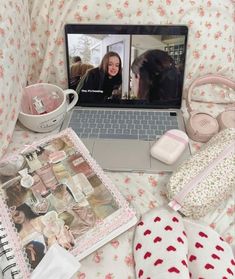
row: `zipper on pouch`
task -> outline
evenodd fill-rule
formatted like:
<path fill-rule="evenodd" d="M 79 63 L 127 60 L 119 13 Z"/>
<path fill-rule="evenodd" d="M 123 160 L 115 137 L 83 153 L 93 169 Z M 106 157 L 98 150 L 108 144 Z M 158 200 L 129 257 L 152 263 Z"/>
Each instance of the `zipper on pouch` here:
<path fill-rule="evenodd" d="M 230 145 L 226 146 L 220 153 L 212 162 L 209 166 L 198 174 L 184 186 L 181 190 L 173 199 L 168 205 L 176 211 L 177 211 L 182 207 L 182 203 L 185 198 L 190 191 L 195 187 L 203 180 L 204 180 L 211 171 L 225 158 L 234 150 L 235 141 L 233 141 Z"/>

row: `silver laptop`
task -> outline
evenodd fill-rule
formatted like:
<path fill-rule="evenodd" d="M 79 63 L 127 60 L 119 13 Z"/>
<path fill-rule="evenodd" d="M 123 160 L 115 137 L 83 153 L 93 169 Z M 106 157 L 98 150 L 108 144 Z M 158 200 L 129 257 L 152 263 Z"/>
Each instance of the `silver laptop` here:
<path fill-rule="evenodd" d="M 76 90 L 79 95 L 79 100 L 74 110 L 66 116 L 62 128 L 71 127 L 83 141 L 92 155 L 104 170 L 121 171 L 145 171 L 149 172 L 172 171 L 184 160 L 190 155 L 189 146 L 179 159 L 172 165 L 165 164 L 155 159 L 150 156 L 150 149 L 152 145 L 162 134 L 171 129 L 177 129 L 184 130 L 184 124 L 181 110 L 188 28 L 184 26 L 132 25 L 108 25 L 66 24 L 65 33 L 68 79 L 68 87 Z"/>

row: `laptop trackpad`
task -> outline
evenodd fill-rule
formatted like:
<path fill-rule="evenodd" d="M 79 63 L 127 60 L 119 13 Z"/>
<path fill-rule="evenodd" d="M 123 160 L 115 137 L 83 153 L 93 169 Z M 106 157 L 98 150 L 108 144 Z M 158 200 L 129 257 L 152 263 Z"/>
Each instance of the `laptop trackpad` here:
<path fill-rule="evenodd" d="M 101 165 L 103 169 L 109 170 L 126 171 L 141 170 L 145 170 L 150 168 L 150 159 L 149 152 L 150 146 L 149 142 L 145 141 L 127 140 L 113 140 L 115 139 L 110 140 L 96 140 L 94 144 L 92 154 L 96 161 Z"/>

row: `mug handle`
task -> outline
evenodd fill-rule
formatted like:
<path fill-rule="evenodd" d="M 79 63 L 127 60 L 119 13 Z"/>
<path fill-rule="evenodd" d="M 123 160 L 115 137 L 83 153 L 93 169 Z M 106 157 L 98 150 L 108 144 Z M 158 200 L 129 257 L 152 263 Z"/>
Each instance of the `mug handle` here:
<path fill-rule="evenodd" d="M 78 94 L 75 90 L 71 89 L 68 89 L 64 90 L 65 97 L 68 95 L 72 94 L 73 96 L 74 94 L 74 97 L 72 101 L 68 106 L 67 108 L 67 112 L 71 110 L 76 104 L 78 100 Z"/>

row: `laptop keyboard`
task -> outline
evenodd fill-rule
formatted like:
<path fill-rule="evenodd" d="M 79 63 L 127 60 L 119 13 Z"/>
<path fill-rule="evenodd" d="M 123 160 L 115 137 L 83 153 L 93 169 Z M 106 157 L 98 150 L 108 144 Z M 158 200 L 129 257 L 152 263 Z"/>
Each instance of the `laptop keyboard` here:
<path fill-rule="evenodd" d="M 116 110 L 82 109 L 80 110 L 75 110 L 72 114 L 69 126 L 77 133 L 79 137 L 84 138 L 116 139 L 127 139 L 150 140 L 155 140 L 156 136 L 160 136 L 169 129 L 178 129 L 177 116 L 175 112 L 161 111 Z"/>

